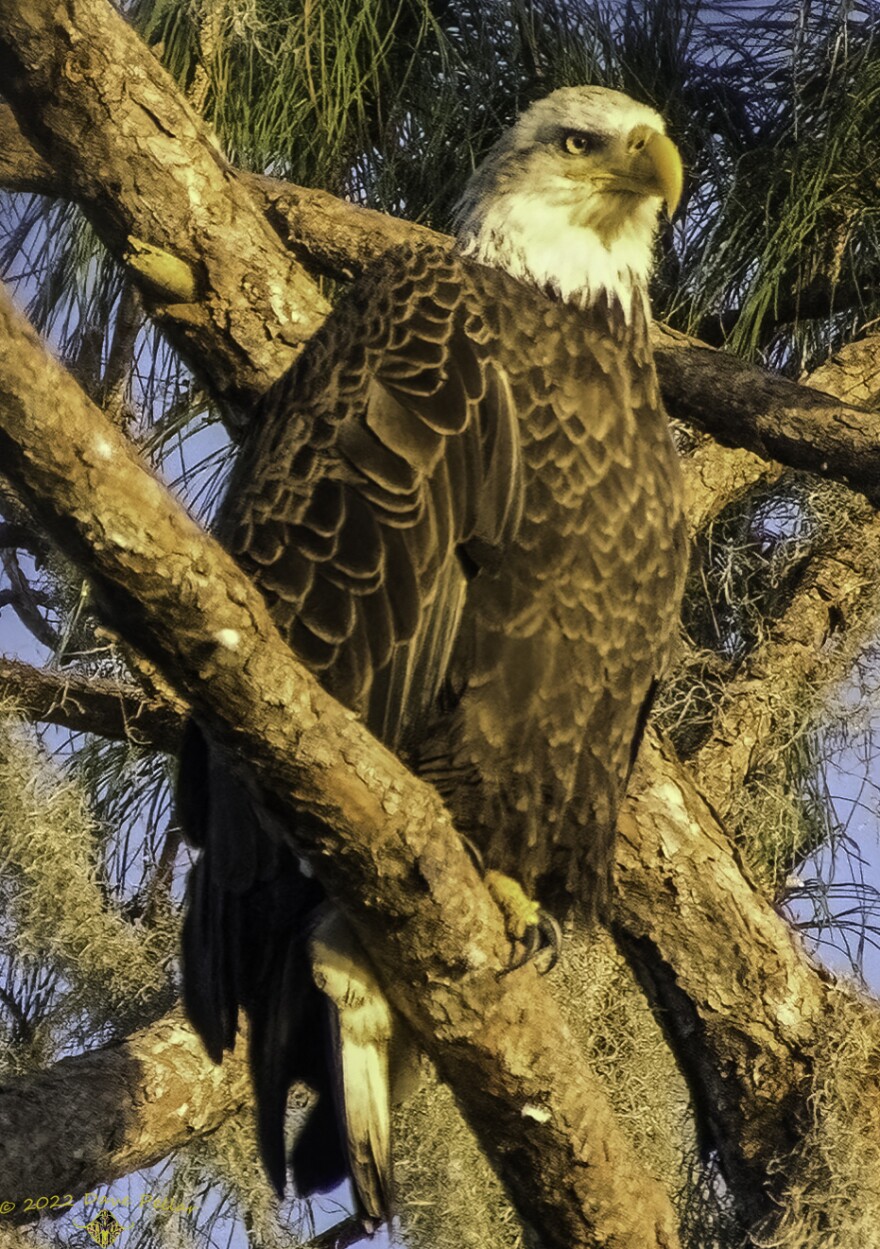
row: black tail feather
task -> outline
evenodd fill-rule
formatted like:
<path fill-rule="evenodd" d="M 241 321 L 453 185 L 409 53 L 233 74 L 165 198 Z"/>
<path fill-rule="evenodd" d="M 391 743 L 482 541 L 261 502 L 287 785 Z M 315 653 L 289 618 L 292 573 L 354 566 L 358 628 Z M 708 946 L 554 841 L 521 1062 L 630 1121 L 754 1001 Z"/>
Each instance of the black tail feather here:
<path fill-rule="evenodd" d="M 280 1196 L 286 1181 L 284 1126 L 289 1088 L 297 1081 L 307 1083 L 319 1098 L 293 1150 L 292 1168 L 300 1196 L 334 1187 L 350 1173 L 334 1098 L 333 1053 L 329 1034 L 328 1003 L 312 979 L 307 940 L 325 897 L 318 881 L 304 875 L 294 853 L 271 836 L 247 790 L 192 721 L 184 736 L 177 787 L 177 813 L 187 839 L 203 851 L 190 874 L 182 947 L 183 999 L 187 1014 L 214 1062 L 235 1045 L 239 1009 L 245 1009 L 250 1022 L 249 1055 L 257 1106 L 258 1137 L 265 1170 Z"/>
<path fill-rule="evenodd" d="M 187 888 L 186 912 L 183 925 L 181 950 L 183 1001 L 188 1018 L 204 1043 L 206 1051 L 215 1063 L 221 1063 L 224 1051 L 233 1049 L 236 1037 L 239 1004 L 236 999 L 233 986 L 234 978 L 230 961 L 230 949 L 234 938 L 235 914 L 229 914 L 225 895 L 212 889 L 206 864 L 201 859 L 191 870 Z"/>

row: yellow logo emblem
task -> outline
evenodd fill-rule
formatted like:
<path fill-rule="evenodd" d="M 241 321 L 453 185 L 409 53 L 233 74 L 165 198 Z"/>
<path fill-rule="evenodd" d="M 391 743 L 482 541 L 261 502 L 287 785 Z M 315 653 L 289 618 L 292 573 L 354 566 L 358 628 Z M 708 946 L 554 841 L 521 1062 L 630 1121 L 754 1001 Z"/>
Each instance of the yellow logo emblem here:
<path fill-rule="evenodd" d="M 113 1215 L 106 1209 L 100 1212 L 91 1222 L 85 1225 L 85 1229 L 95 1244 L 104 1249 L 108 1249 L 118 1238 L 124 1228 Z"/>

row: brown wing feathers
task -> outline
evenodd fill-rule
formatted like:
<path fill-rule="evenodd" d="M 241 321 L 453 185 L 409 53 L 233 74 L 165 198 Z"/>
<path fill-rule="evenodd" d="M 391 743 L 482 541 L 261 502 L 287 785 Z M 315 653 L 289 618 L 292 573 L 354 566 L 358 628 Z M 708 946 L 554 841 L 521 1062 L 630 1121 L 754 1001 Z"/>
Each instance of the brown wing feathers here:
<path fill-rule="evenodd" d="M 355 286 L 295 367 L 267 394 L 253 436 L 233 472 L 219 524 L 220 534 L 264 593 L 280 630 L 325 685 L 440 788 L 458 826 L 480 844 L 490 866 L 515 873 L 549 905 L 600 900 L 610 870 L 613 822 L 644 704 L 671 638 L 684 566 L 680 489 L 643 323 L 555 304 L 511 279 L 436 249 L 401 249 Z M 191 990 L 193 1010 L 215 1049 L 229 1041 L 243 996 L 237 966 L 284 967 L 260 992 L 277 998 L 271 1010 L 254 1000 L 261 1048 L 254 1058 L 263 1151 L 276 1184 L 283 1181 L 282 1119 L 285 1081 L 308 1077 L 326 1096 L 292 1161 L 303 1192 L 337 1183 L 346 1164 L 326 1101 L 336 1079 L 314 1034 L 310 969 L 292 975 L 289 958 L 266 962 L 260 945 L 281 943 L 299 952 L 319 910 L 310 891 L 289 911 L 256 904 L 234 879 L 223 894 L 224 863 L 211 866 L 214 894 L 204 886 L 212 838 L 200 835 L 207 846 L 190 903 L 209 912 L 188 920 L 188 959 L 204 970 L 205 991 Z M 388 1202 L 384 1178 L 360 1194 L 364 1210 Z M 369 1146 L 365 1166 L 383 1168 L 384 1147 Z M 243 838 L 268 840 L 258 813 Z M 286 872 L 297 873 L 291 850 L 279 847 Z M 373 1104 L 364 1122 L 379 1122 L 385 1113 Z M 244 953 L 229 955 L 229 940 L 240 940 Z"/>
<path fill-rule="evenodd" d="M 463 577 L 454 550 L 477 533 L 488 547 L 515 529 L 521 496 L 516 419 L 509 388 L 463 325 L 467 313 L 455 263 L 439 252 L 428 259 L 411 254 L 382 274 L 349 305 L 360 325 L 331 320 L 313 353 L 317 360 L 339 362 L 324 372 L 310 359 L 270 392 L 261 414 L 256 446 L 244 454 L 220 522 L 234 550 L 270 601 L 277 621 L 297 651 L 345 702 L 365 709 L 373 680 L 392 659 L 395 648 L 412 641 L 422 627 L 436 635 L 436 622 L 426 621 L 438 592 L 449 607 L 449 578 Z M 306 435 L 290 409 L 304 411 L 327 432 L 316 455 L 306 455 L 298 440 Z M 434 636 L 429 647 L 435 660 L 450 649 Z M 345 352 L 345 340 L 360 340 L 360 352 Z M 412 682 L 397 683 L 399 701 Z M 402 704 L 383 715 L 401 716 Z"/>

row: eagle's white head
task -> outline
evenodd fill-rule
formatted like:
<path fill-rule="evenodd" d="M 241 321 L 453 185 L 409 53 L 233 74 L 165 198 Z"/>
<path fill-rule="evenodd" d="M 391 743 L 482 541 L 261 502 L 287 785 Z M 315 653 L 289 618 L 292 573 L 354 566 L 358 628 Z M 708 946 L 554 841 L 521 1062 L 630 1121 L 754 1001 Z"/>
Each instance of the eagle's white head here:
<path fill-rule="evenodd" d="M 679 200 L 683 177 L 681 160 L 658 112 L 617 91 L 593 86 L 560 89 L 532 105 L 501 138 L 469 181 L 456 209 L 458 247 L 466 254 L 585 307 L 604 294 L 618 298 L 628 319 L 635 299 L 645 301 L 659 213 L 664 203 L 671 216 Z"/>

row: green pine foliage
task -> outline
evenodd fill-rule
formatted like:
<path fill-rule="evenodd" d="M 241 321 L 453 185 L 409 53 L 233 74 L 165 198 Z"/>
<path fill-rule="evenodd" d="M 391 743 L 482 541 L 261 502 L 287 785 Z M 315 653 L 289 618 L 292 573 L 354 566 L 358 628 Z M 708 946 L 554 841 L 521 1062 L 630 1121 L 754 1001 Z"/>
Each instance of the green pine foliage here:
<path fill-rule="evenodd" d="M 527 104 L 561 85 L 592 82 L 619 88 L 659 108 L 684 155 L 688 176 L 680 217 L 663 231 L 654 310 L 678 328 L 797 376 L 880 319 L 880 49 L 876 7 L 837 0 L 713 5 L 687 0 L 135 0 L 129 14 L 236 164 L 447 230 L 458 191 L 502 128 Z M 166 1008 L 175 987 L 173 962 L 186 856 L 174 834 L 166 758 L 87 738 L 65 743 L 62 763 L 7 714 L 0 727 L 0 959 L 0 1064 L 18 1071 L 109 1038 Z M 135 293 L 75 207 L 0 191 L 0 270 L 81 382 L 203 518 L 210 515 L 230 457 L 208 398 L 145 319 Z M 667 688 L 661 715 L 684 756 L 695 752 L 710 730 L 713 707 L 788 604 L 811 555 L 832 548 L 847 502 L 791 476 L 736 501 L 697 540 L 681 668 Z M 695 1146 L 685 1087 L 670 1068 L 668 1050 L 627 970 L 603 947 L 586 954 L 575 941 L 569 999 L 594 1064 L 605 1072 L 639 1150 L 676 1188 L 689 1249 L 732 1249 L 743 1242 L 712 1164 Z M 851 649 L 829 653 L 822 683 L 792 699 L 730 823 L 758 877 L 781 906 L 790 882 L 819 847 L 848 845 L 848 832 L 827 796 L 828 759 L 870 751 L 876 724 L 868 711 L 854 723 L 852 688 L 868 686 L 877 664 Z M 816 1128 L 798 1168 L 780 1245 L 859 1249 L 879 1224 L 876 1157 L 853 1083 L 833 1079 L 816 1091 Z M 423 1089 L 401 1120 L 414 1144 L 403 1174 L 407 1244 L 433 1249 L 468 1243 L 491 1249 L 525 1244 L 502 1194 L 467 1170 L 449 1143 L 467 1136 L 449 1099 Z M 311 1211 L 289 1202 L 278 1217 L 254 1166 L 248 1125 L 234 1122 L 209 1143 L 166 1165 L 163 1182 L 174 1193 L 212 1192 L 212 1223 L 157 1218 L 137 1233 L 143 1249 L 224 1239 L 230 1226 L 260 1245 L 307 1238 Z M 89 614 L 87 593 L 61 562 L 43 550 L 25 565 L 57 638 L 51 660 L 85 673 L 120 674 L 127 665 Z M 849 918 L 835 919 L 831 886 L 815 880 L 812 911 L 798 911 L 805 931 L 838 940 L 857 963 L 872 935 L 871 894 L 856 888 Z M 835 1074 L 875 1059 L 875 1042 L 842 1029 L 829 1043 Z M 439 1187 L 457 1200 L 436 1218 L 439 1160 L 449 1167 Z M 864 1205 L 855 1230 L 838 1231 L 859 1199 Z M 5 519 L 16 516 L 16 501 L 0 493 Z M 823 1204 L 829 1190 L 842 1195 L 835 1210 Z M 455 1223 L 470 1216 L 469 1241 Z"/>

